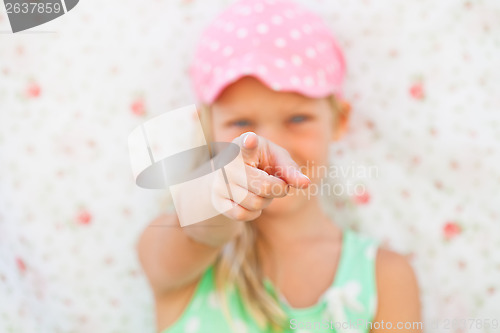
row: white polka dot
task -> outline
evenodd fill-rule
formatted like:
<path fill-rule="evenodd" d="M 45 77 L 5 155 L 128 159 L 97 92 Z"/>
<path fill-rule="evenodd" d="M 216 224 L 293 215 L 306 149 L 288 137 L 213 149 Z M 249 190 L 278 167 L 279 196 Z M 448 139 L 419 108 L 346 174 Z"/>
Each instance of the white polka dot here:
<path fill-rule="evenodd" d="M 291 59 L 293 64 L 297 66 L 301 66 L 302 64 L 302 59 L 301 57 L 297 55 L 293 55 Z"/>
<path fill-rule="evenodd" d="M 274 84 L 273 82 L 271 86 L 273 90 L 277 91 L 281 90 L 281 85 L 275 82 Z"/>
<path fill-rule="evenodd" d="M 264 8 L 262 4 L 258 3 L 259 4 L 255 4 L 254 7 L 254 11 L 257 13 L 262 12 Z"/>
<path fill-rule="evenodd" d="M 226 46 L 223 50 L 223 55 L 227 57 L 233 54 L 234 51 L 232 47 L 228 46 Z"/>
<path fill-rule="evenodd" d="M 234 29 L 234 24 L 231 22 L 227 22 L 224 27 L 224 30 L 227 32 L 232 32 Z"/>
<path fill-rule="evenodd" d="M 259 65 L 257 68 L 258 73 L 262 74 L 263 75 L 267 74 L 268 70 L 266 69 L 268 68 L 263 65 Z"/>
<path fill-rule="evenodd" d="M 321 43 L 317 43 L 316 46 L 317 50 L 320 52 L 324 51 L 324 50 L 328 49 L 328 44 L 324 42 L 319 42 Z"/>
<path fill-rule="evenodd" d="M 185 332 L 188 333 L 194 333 L 198 332 L 201 325 L 200 324 L 200 319 L 197 317 L 193 317 L 189 319 L 188 320 L 185 326 Z"/>
<path fill-rule="evenodd" d="M 354 297 L 355 298 L 360 294 L 361 290 L 361 286 L 359 282 L 357 281 L 352 280 L 352 281 L 347 282 L 344 286 L 346 292 L 350 297 Z"/>
<path fill-rule="evenodd" d="M 295 86 L 301 85 L 300 84 L 300 78 L 296 76 L 292 76 L 290 79 L 291 84 Z"/>
<path fill-rule="evenodd" d="M 251 73 L 252 73 L 252 72 L 251 68 L 247 67 L 245 67 L 242 72 L 243 74 L 248 75 Z"/>
<path fill-rule="evenodd" d="M 247 333 L 248 331 L 247 325 L 240 319 L 236 319 L 234 322 L 234 324 L 235 332 L 242 333 Z"/>
<path fill-rule="evenodd" d="M 239 28 L 236 33 L 238 38 L 241 38 L 239 39 L 245 38 L 248 34 L 248 33 L 247 29 L 243 28 Z"/>
<path fill-rule="evenodd" d="M 283 19 L 282 17 L 278 15 L 274 15 L 271 20 L 272 23 L 276 25 L 279 25 L 283 23 Z"/>
<path fill-rule="evenodd" d="M 211 70 L 211 65 L 209 64 L 204 64 L 202 67 L 203 72 L 205 73 L 209 73 Z"/>
<path fill-rule="evenodd" d="M 257 26 L 257 32 L 261 34 L 266 34 L 268 31 L 268 26 L 266 24 L 262 23 Z"/>
<path fill-rule="evenodd" d="M 217 51 L 219 49 L 220 45 L 218 41 L 215 40 L 211 42 L 209 47 L 211 51 Z"/>
<path fill-rule="evenodd" d="M 226 78 L 230 79 L 230 80 L 235 78 L 236 76 L 236 72 L 232 69 L 228 69 L 230 70 L 226 71 Z"/>
<path fill-rule="evenodd" d="M 286 42 L 285 39 L 281 38 L 279 38 L 275 40 L 275 43 L 276 47 L 281 48 L 285 47 L 286 46 Z"/>
<path fill-rule="evenodd" d="M 299 39 L 301 36 L 301 34 L 299 30 L 295 29 L 292 29 L 290 33 L 290 37 L 293 39 Z"/>
<path fill-rule="evenodd" d="M 279 58 L 275 60 L 275 63 L 276 67 L 281 68 L 285 67 L 286 63 L 283 59 Z"/>
<path fill-rule="evenodd" d="M 215 67 L 214 72 L 214 73 L 216 76 L 220 76 L 222 73 L 222 68 L 218 67 Z"/>
<path fill-rule="evenodd" d="M 312 32 L 312 28 L 309 24 L 305 24 L 304 26 L 303 24 L 302 30 L 304 33 L 309 34 Z"/>
<path fill-rule="evenodd" d="M 306 49 L 306 56 L 310 58 L 315 58 L 316 56 L 316 52 L 314 48 L 310 47 Z"/>
<path fill-rule="evenodd" d="M 208 304 L 210 308 L 215 309 L 219 308 L 220 305 L 218 297 L 216 293 L 217 292 L 211 291 L 207 297 L 208 299 Z"/>
<path fill-rule="evenodd" d="M 240 7 L 237 11 L 237 13 L 244 16 L 249 16 L 247 15 L 251 14 L 251 10 L 250 7 L 246 6 L 242 6 L 244 7 Z"/>
<path fill-rule="evenodd" d="M 284 13 L 285 17 L 290 18 L 288 19 L 293 19 L 295 16 L 294 11 L 290 9 L 287 9 Z"/>
<path fill-rule="evenodd" d="M 304 78 L 304 84 L 309 87 L 313 85 L 314 85 L 314 79 L 310 76 L 308 76 Z"/>
<path fill-rule="evenodd" d="M 372 260 L 374 259 L 376 255 L 376 250 L 378 249 L 374 246 L 369 246 L 366 250 L 365 255 L 367 259 Z"/>

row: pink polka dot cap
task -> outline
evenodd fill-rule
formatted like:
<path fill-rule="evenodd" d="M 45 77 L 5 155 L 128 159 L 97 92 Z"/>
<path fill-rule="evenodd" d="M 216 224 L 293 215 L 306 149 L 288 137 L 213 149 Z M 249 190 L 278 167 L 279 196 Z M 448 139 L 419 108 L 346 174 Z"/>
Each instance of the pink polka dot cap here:
<path fill-rule="evenodd" d="M 321 17 L 289 0 L 241 0 L 234 3 L 219 15 L 203 32 L 189 70 L 195 93 L 199 101 L 206 104 L 212 104 L 227 86 L 244 76 L 250 75 L 255 77 L 275 91 L 283 91 L 296 92 L 312 98 L 319 98 L 334 94 L 341 97 L 341 86 L 345 72 L 345 63 L 343 55 L 332 33 Z"/>

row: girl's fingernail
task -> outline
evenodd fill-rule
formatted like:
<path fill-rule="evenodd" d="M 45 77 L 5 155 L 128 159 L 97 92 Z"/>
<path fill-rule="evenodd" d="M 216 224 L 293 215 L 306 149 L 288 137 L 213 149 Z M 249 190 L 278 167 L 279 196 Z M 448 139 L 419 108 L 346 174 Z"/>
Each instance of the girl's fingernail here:
<path fill-rule="evenodd" d="M 249 134 L 247 133 L 244 138 L 243 141 L 243 146 L 246 147 L 246 142 L 248 138 Z"/>
<path fill-rule="evenodd" d="M 297 177 L 298 176 L 306 179 L 310 182 L 311 182 L 308 176 L 307 176 L 298 170 L 296 170 Z"/>

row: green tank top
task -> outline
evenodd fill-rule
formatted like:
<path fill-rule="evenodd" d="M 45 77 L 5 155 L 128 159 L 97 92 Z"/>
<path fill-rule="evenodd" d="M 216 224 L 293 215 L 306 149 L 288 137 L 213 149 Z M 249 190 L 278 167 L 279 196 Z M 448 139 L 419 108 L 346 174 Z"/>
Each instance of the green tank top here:
<path fill-rule="evenodd" d="M 315 305 L 304 308 L 294 308 L 289 305 L 284 297 L 275 289 L 270 280 L 266 278 L 263 282 L 267 291 L 278 298 L 289 319 L 283 332 L 309 333 L 330 332 L 338 332 L 363 333 L 368 332 L 376 311 L 377 299 L 375 275 L 375 259 L 378 246 L 377 241 L 357 233 L 346 228 L 343 232 L 342 248 L 334 281 L 330 287 L 325 291 Z M 242 299 L 234 287 L 227 289 L 227 300 L 230 322 L 226 318 L 216 292 L 213 264 L 206 270 L 197 284 L 194 294 L 181 316 L 169 327 L 163 330 L 162 333 L 273 333 L 261 329 L 246 310 Z"/>

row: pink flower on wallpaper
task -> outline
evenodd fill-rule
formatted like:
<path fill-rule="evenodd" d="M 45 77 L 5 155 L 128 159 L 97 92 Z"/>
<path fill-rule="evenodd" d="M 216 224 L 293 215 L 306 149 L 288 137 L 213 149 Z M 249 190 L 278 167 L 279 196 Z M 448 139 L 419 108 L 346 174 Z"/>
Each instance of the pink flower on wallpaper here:
<path fill-rule="evenodd" d="M 90 223 L 92 219 L 92 215 L 87 211 L 81 211 L 77 217 L 77 220 L 79 224 L 86 225 L 90 224 Z"/>
<path fill-rule="evenodd" d="M 26 91 L 26 93 L 29 98 L 35 98 L 39 97 L 41 92 L 41 87 L 35 82 L 31 82 L 33 83 L 30 83 Z"/>
<path fill-rule="evenodd" d="M 363 193 L 355 195 L 353 198 L 354 202 L 359 205 L 363 205 L 369 203 L 369 202 L 371 198 L 370 194 L 366 191 L 363 192 Z"/>
<path fill-rule="evenodd" d="M 455 237 L 461 233 L 462 231 L 461 227 L 456 223 L 454 222 L 448 222 L 444 225 L 443 229 L 443 233 L 445 238 L 447 239 L 451 239 Z"/>
<path fill-rule="evenodd" d="M 18 257 L 16 259 L 16 264 L 18 269 L 21 273 L 25 273 L 26 271 L 26 265 L 23 259 L 22 259 Z"/>
<path fill-rule="evenodd" d="M 137 99 L 131 103 L 131 109 L 132 113 L 138 116 L 141 116 L 145 114 L 145 108 L 144 101 L 141 99 Z"/>
<path fill-rule="evenodd" d="M 410 87 L 409 92 L 410 94 L 414 99 L 421 100 L 424 98 L 424 92 L 422 83 L 419 82 L 414 84 Z"/>

